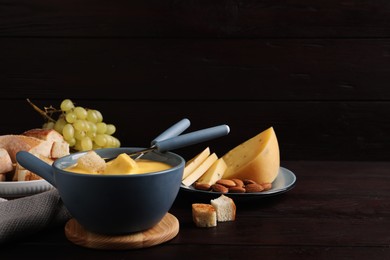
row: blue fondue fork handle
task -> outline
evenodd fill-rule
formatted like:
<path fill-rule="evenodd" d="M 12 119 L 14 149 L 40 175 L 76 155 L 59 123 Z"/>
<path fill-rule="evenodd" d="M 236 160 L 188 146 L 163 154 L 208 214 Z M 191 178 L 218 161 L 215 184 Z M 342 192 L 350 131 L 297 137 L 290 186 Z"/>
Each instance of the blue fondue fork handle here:
<path fill-rule="evenodd" d="M 152 140 L 151 145 L 152 146 L 156 143 L 179 135 L 187 129 L 190 125 L 190 121 L 186 118 L 185 118 L 173 125 L 158 136 L 156 138 Z"/>
<path fill-rule="evenodd" d="M 212 127 L 196 131 L 178 136 L 163 140 L 155 143 L 154 145 L 155 149 L 161 152 L 164 152 L 169 150 L 173 150 L 184 147 L 203 142 L 220 137 L 226 135 L 231 131 L 228 125 L 220 125 L 218 126 Z"/>

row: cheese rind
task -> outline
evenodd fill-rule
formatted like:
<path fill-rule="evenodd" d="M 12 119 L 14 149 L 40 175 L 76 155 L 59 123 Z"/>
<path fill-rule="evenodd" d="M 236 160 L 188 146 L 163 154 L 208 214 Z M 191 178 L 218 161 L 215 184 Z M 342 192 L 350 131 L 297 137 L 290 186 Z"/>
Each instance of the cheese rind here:
<path fill-rule="evenodd" d="M 215 161 L 211 167 L 197 180 L 198 183 L 202 183 L 206 184 L 211 185 L 215 184 L 219 179 L 221 179 L 224 173 L 227 168 L 227 166 L 223 158 L 220 158 L 216 161 Z"/>
<path fill-rule="evenodd" d="M 280 158 L 278 142 L 273 127 L 271 127 L 232 149 L 222 157 L 227 164 L 227 168 L 222 178 L 233 179 L 231 178 L 248 179 L 256 181 L 258 183 L 271 183 L 274 181 L 278 174 L 280 166 Z"/>
<path fill-rule="evenodd" d="M 183 176 L 182 179 L 184 179 L 192 173 L 196 168 L 200 166 L 202 162 L 204 162 L 209 155 L 210 155 L 210 151 L 209 147 L 208 147 L 203 150 L 203 151 L 187 162 L 183 172 Z"/>
<path fill-rule="evenodd" d="M 182 184 L 189 186 L 191 185 L 203 175 L 211 166 L 218 158 L 216 154 L 214 153 L 212 154 L 206 158 L 206 160 L 189 175 L 184 179 L 182 180 Z"/>

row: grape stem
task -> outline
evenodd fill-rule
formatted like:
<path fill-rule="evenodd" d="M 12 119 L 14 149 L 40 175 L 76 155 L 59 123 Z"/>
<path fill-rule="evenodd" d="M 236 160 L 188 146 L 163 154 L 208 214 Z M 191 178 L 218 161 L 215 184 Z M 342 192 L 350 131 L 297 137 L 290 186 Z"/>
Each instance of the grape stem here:
<path fill-rule="evenodd" d="M 42 110 L 34 104 L 27 98 L 27 101 L 34 109 L 35 110 L 43 116 L 43 117 L 52 122 L 56 122 L 56 120 L 55 120 L 49 116 L 46 112 Z"/>

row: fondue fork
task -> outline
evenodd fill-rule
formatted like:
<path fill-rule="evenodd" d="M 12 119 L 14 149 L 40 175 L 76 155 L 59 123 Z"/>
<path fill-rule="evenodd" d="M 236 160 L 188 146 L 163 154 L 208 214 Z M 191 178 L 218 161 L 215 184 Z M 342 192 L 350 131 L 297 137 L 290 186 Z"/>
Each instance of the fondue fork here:
<path fill-rule="evenodd" d="M 151 145 L 149 149 L 153 149 L 157 146 L 155 144 L 161 141 L 180 135 L 183 132 L 190 126 L 190 121 L 186 118 L 185 118 L 170 127 L 154 139 L 151 141 Z M 135 160 L 141 158 L 144 154 L 141 150 L 135 159 Z"/>
<path fill-rule="evenodd" d="M 153 149 L 157 146 L 154 145 L 159 142 L 179 135 L 183 132 L 190 126 L 190 122 L 188 118 L 184 118 L 167 129 L 151 141 L 151 145 L 149 149 L 144 149 L 146 150 Z M 134 155 L 137 155 L 137 157 L 132 159 L 134 159 L 135 160 L 141 158 L 144 154 L 141 150 Z M 111 158 L 102 158 L 107 162 L 113 160 L 115 157 Z"/>
<path fill-rule="evenodd" d="M 228 125 L 221 125 L 212 127 L 173 137 L 167 139 L 156 141 L 150 148 L 144 149 L 127 154 L 132 157 L 136 156 L 135 159 L 140 158 L 140 154 L 142 156 L 146 153 L 156 150 L 160 152 L 165 152 L 169 150 L 173 150 L 195 144 L 199 143 L 220 137 L 226 135 L 231 131 Z"/>

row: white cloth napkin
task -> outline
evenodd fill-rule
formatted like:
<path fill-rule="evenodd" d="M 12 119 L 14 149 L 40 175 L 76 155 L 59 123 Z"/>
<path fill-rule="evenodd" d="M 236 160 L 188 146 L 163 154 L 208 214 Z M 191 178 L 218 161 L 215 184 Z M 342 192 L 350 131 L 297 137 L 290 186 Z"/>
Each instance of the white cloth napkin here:
<path fill-rule="evenodd" d="M 57 189 L 51 189 L 51 190 L 31 196 L 10 200 L 0 199 L 0 244 L 3 243 L 17 240 L 23 237 L 29 236 L 45 229 L 59 225 L 63 225 L 72 217 L 63 204 L 58 193 Z"/>

